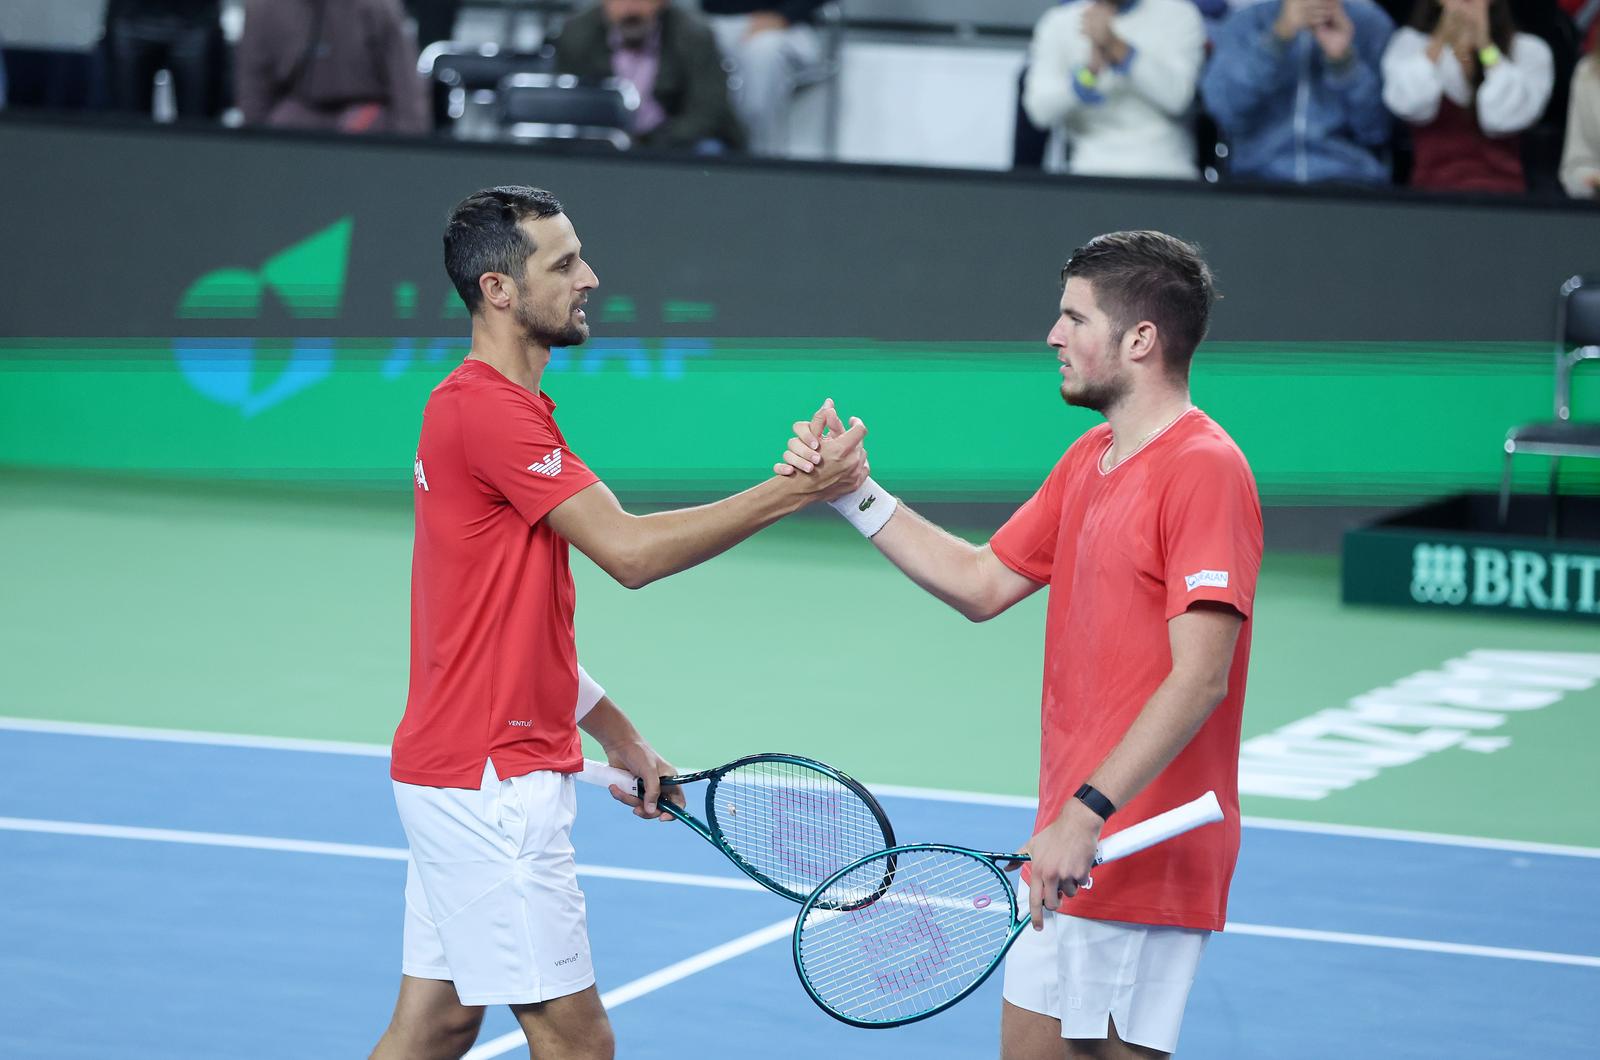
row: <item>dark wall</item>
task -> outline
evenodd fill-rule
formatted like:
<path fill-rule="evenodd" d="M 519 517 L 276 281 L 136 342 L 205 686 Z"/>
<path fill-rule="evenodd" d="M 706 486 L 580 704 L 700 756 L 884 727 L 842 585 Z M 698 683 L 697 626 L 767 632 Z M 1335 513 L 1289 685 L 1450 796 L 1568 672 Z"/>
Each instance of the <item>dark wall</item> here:
<path fill-rule="evenodd" d="M 1531 341 L 1550 336 L 1554 290 L 1573 271 L 1600 271 L 1600 210 L 1589 207 L 1250 191 L 1184 184 L 1025 178 L 1010 175 L 680 162 L 648 158 L 554 155 L 523 149 L 420 143 L 334 141 L 231 133 L 49 124 L 10 118 L 0 124 L 0 238 L 5 246 L 3 332 L 26 336 L 172 335 L 174 307 L 195 278 L 227 265 L 247 269 L 345 215 L 356 219 L 343 312 L 337 321 L 317 321 L 317 334 L 461 333 L 465 326 L 442 313 L 448 289 L 438 258 L 441 224 L 452 203 L 483 184 L 526 182 L 552 188 L 566 203 L 606 294 L 625 294 L 645 308 L 676 300 L 712 304 L 715 313 L 683 322 L 641 310 L 640 329 L 661 335 L 810 337 L 851 336 L 895 340 L 1039 340 L 1053 319 L 1060 266 L 1071 249 L 1098 232 L 1125 227 L 1157 227 L 1202 243 L 1224 291 L 1212 337 L 1237 341 Z M 414 321 L 397 321 L 392 292 L 400 282 L 417 285 L 421 310 Z"/>

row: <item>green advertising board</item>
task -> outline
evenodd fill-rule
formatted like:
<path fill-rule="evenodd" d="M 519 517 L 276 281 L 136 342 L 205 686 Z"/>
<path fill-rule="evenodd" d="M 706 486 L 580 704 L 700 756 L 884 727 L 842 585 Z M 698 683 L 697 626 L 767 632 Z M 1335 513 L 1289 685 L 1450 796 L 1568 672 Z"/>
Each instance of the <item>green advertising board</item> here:
<path fill-rule="evenodd" d="M 1600 502 L 1591 497 L 1566 497 L 1561 503 L 1566 530 L 1555 535 L 1531 533 L 1531 519 L 1521 518 L 1501 532 L 1495 512 L 1497 497 L 1485 494 L 1456 497 L 1344 535 L 1341 593 L 1345 602 L 1400 606 L 1435 612 L 1476 611 L 1537 618 L 1564 618 L 1600 624 Z M 1517 506 L 1526 508 L 1531 500 L 1519 497 Z M 1546 510 L 1542 496 L 1537 500 L 1541 515 Z"/>

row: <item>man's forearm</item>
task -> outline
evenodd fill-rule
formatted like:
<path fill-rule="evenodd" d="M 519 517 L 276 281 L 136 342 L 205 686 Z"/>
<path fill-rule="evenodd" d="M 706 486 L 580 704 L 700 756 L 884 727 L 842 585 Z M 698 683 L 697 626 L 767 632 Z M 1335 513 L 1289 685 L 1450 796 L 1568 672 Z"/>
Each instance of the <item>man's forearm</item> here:
<path fill-rule="evenodd" d="M 1172 672 L 1150 698 L 1118 744 L 1086 781 L 1118 806 L 1126 804 L 1163 770 L 1191 740 L 1226 694 L 1226 685 L 1219 686 L 1211 679 Z"/>
<path fill-rule="evenodd" d="M 632 589 L 682 571 L 710 559 L 809 503 L 815 495 L 801 491 L 792 480 L 775 477 L 731 497 L 702 506 L 630 517 L 629 576 L 621 580 Z"/>
<path fill-rule="evenodd" d="M 972 621 L 982 621 L 992 617 L 1002 609 L 986 590 L 980 562 L 980 548 L 933 524 L 901 502 L 892 517 L 871 540 L 878 550 L 916 584 Z"/>
<path fill-rule="evenodd" d="M 642 736 L 632 722 L 608 696 L 603 696 L 596 705 L 579 720 L 578 725 L 604 747 L 608 749 L 624 743 L 642 740 Z"/>

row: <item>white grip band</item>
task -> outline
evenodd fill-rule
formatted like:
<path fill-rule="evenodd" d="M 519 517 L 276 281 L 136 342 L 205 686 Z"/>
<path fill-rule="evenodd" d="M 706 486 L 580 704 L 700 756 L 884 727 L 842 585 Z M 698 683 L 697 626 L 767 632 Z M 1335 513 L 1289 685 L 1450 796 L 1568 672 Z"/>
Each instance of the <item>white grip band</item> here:
<path fill-rule="evenodd" d="M 605 695 L 605 691 L 584 669 L 580 664 L 578 668 L 578 696 L 575 711 L 575 720 L 581 721 L 598 703 Z"/>
<path fill-rule="evenodd" d="M 1097 864 L 1122 858 L 1206 824 L 1223 820 L 1223 813 L 1214 792 L 1209 790 L 1206 794 L 1190 802 L 1123 829 L 1105 838 L 1100 844 L 1096 857 Z"/>
<path fill-rule="evenodd" d="M 602 787 L 616 786 L 630 794 L 637 791 L 638 780 L 626 771 L 597 761 L 585 759 L 581 772 L 575 774 L 576 779 L 585 783 Z"/>
<path fill-rule="evenodd" d="M 869 477 L 857 490 L 843 497 L 833 500 L 828 503 L 866 537 L 870 538 L 880 531 L 892 516 L 898 505 L 898 500 Z"/>

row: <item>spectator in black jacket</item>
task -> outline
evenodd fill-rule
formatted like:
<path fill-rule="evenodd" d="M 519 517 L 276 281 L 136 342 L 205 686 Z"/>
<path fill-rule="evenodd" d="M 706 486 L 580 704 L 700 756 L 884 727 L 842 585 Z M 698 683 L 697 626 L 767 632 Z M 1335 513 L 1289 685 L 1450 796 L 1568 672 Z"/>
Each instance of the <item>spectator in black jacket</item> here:
<path fill-rule="evenodd" d="M 709 19 L 723 53 L 732 64 L 738 82 L 734 98 L 736 109 L 748 132 L 752 153 L 780 156 L 788 153 L 789 113 L 796 87 L 819 70 L 823 61 L 822 44 L 813 20 L 816 12 L 827 0 L 701 0 L 701 7 Z"/>

